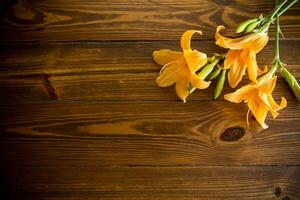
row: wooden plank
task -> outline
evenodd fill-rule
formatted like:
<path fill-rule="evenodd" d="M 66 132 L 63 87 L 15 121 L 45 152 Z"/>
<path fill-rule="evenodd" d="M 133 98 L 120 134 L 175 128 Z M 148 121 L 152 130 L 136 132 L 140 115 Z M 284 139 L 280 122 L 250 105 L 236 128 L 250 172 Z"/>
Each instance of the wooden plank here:
<path fill-rule="evenodd" d="M 22 46 L 17 45 L 11 46 L 0 46 L 1 52 L 4 52 L 0 56 L 0 83 L 4 96 L 4 100 L 19 100 L 26 101 L 51 99 L 72 100 L 178 100 L 173 88 L 161 88 L 157 87 L 155 80 L 161 67 L 153 62 L 151 54 L 153 50 L 163 48 L 179 49 L 177 42 L 119 42 L 105 43 L 52 44 L 46 44 L 42 45 L 38 44 Z M 299 67 L 300 59 L 297 53 L 300 48 L 300 41 L 284 41 L 281 46 L 283 61 L 289 64 L 288 68 L 298 77 L 300 77 Z M 276 99 L 284 96 L 289 100 L 294 100 L 294 97 L 284 80 L 279 80 L 275 94 Z M 262 65 L 271 63 L 274 48 L 273 41 L 258 56 L 258 62 Z M 23 81 L 32 82 L 33 80 L 43 83 L 39 99 L 35 89 L 25 89 L 25 93 L 14 92 L 14 88 L 24 88 Z M 214 82 L 209 89 L 196 92 L 188 99 L 193 100 L 212 100 L 212 96 L 214 89 Z M 211 55 L 214 51 L 222 52 L 222 49 L 214 47 L 212 42 L 195 42 L 195 46 Z M 224 94 L 234 91 L 226 84 L 224 90 Z M 10 85 L 5 84 L 10 79 Z M 127 49 L 125 52 L 119 49 Z M 45 94 L 45 90 L 50 93 Z M 36 95 L 36 99 L 31 97 Z"/>
<path fill-rule="evenodd" d="M 108 1 L 91 1 L 87 2 L 82 0 L 75 1 L 71 0 L 60 1 L 56 0 L 35 1 L 31 0 L 21 0 L 14 4 L 8 5 L 2 9 L 2 15 L 0 23 L 0 41 L 5 43 L 10 42 L 29 42 L 33 41 L 42 42 L 65 41 L 94 40 L 168 40 L 177 39 L 184 30 L 191 29 L 198 29 L 204 32 L 203 39 L 212 39 L 216 26 L 220 24 L 226 25 L 230 29 L 248 18 L 257 17 L 262 13 L 267 13 L 273 9 L 273 1 L 264 0 L 266 1 L 257 0 L 249 2 L 245 0 L 223 1 L 200 1 L 196 0 L 180 1 L 159 0 L 159 1 L 134 0 L 126 1 L 118 0 Z M 299 38 L 300 34 L 299 16 L 300 4 L 298 3 L 281 18 L 282 29 L 286 37 L 291 38 Z"/>
<path fill-rule="evenodd" d="M 227 199 L 236 200 L 240 199 L 251 200 L 266 200 L 286 198 L 291 199 L 300 199 L 300 167 L 267 166 L 253 167 L 246 166 L 242 167 L 221 166 L 196 166 L 194 167 L 90 167 L 36 167 L 32 168 L 16 167 L 4 170 L 6 183 L 5 187 L 6 191 L 6 196 L 15 199 L 120 199 L 205 199 L 222 200 Z"/>
<path fill-rule="evenodd" d="M 2 106 L 0 129 L 1 127 L 0 153 L 3 162 L 10 163 L 14 166 L 23 165 L 68 166 L 130 165 L 300 165 L 300 160 L 299 103 L 290 101 L 287 108 L 283 110 L 277 119 L 268 118 L 269 129 L 263 130 L 254 119 L 250 116 L 250 126 L 247 126 L 246 119 L 247 109 L 245 105 L 226 102 L 204 101 L 182 104 L 182 102 L 122 102 L 51 102 L 13 104 Z"/>
<path fill-rule="evenodd" d="M 51 85 L 45 76 L 37 76 L 39 77 L 23 78 L 16 78 L 0 79 L 0 102 L 5 103 L 17 102 L 22 101 L 46 101 L 57 98 L 53 92 Z"/>
<path fill-rule="evenodd" d="M 49 78 L 59 99 L 64 100 L 129 100 L 133 101 L 148 100 L 158 100 L 179 101 L 179 99 L 176 95 L 175 86 L 167 88 L 161 88 L 156 85 L 155 80 L 158 75 L 157 73 L 145 73 L 125 74 L 117 73 L 119 74 L 101 75 L 78 75 L 53 77 Z M 291 90 L 283 79 L 280 79 L 277 83 L 274 95 L 278 100 L 283 96 L 289 100 L 295 100 L 295 97 Z M 210 87 L 205 90 L 198 90 L 188 97 L 188 100 L 214 100 L 213 96 L 215 88 L 216 81 L 213 81 Z M 223 93 L 218 100 L 224 100 L 223 95 L 235 91 L 227 83 L 224 88 Z M 243 81 L 240 85 L 245 85 L 249 81 Z"/>
<path fill-rule="evenodd" d="M 143 72 L 159 72 L 160 68 L 152 59 L 152 52 L 156 50 L 165 49 L 171 49 L 176 51 L 180 51 L 179 37 L 177 41 L 155 41 L 147 42 L 143 41 L 127 42 L 90 42 L 42 44 L 16 45 L 0 45 L 0 70 L 1 72 L 0 77 L 10 75 L 18 75 L 39 74 L 44 73 L 50 75 L 56 75 L 73 74 L 78 75 L 79 73 L 90 74 L 94 72 L 98 72 L 103 74 L 112 71 L 116 72 L 121 71 L 122 73 L 132 71 L 132 73 Z M 300 58 L 298 54 L 300 47 L 300 40 L 283 40 L 280 47 L 282 60 L 290 66 L 288 66 L 297 77 L 300 77 L 300 73 L 297 69 L 300 62 Z M 215 45 L 213 41 L 193 41 L 192 46 L 200 51 L 206 53 L 209 57 L 214 53 L 225 53 L 226 50 Z M 268 42 L 268 45 L 257 55 L 258 65 L 270 65 L 274 56 L 274 40 Z"/>
<path fill-rule="evenodd" d="M 26 78 L 9 78 L 8 80 L 0 79 L 0 102 L 4 103 L 17 102 L 49 101 L 56 100 L 87 101 L 116 101 L 120 100 L 129 101 L 180 101 L 176 94 L 174 87 L 164 88 L 158 87 L 155 82 L 157 75 L 156 73 L 146 73 L 142 74 L 128 74 L 125 76 L 120 74 L 114 75 L 87 75 L 50 77 L 48 81 L 43 79 L 41 75 L 38 79 Z M 224 100 L 223 95 L 235 91 L 226 83 L 221 96 L 216 100 L 213 97 L 216 82 L 215 80 L 207 90 L 197 90 L 186 99 L 191 102 L 205 100 L 222 101 Z M 288 101 L 295 101 L 296 99 L 293 93 L 284 80 L 278 79 L 276 87 L 273 95 L 278 102 L 281 97 L 285 97 Z M 247 81 L 243 81 L 241 85 L 248 83 Z"/>

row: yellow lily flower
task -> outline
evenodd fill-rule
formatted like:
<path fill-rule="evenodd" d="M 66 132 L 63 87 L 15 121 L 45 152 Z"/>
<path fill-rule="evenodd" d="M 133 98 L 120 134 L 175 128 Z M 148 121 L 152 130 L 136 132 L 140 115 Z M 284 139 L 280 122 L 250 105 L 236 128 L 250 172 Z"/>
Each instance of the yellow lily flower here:
<path fill-rule="evenodd" d="M 185 102 L 188 95 L 190 94 L 188 89 L 190 84 L 194 87 L 200 89 L 204 89 L 208 87 L 210 83 L 203 80 L 198 77 L 196 73 L 199 69 L 207 63 L 207 55 L 196 50 L 192 50 L 190 44 L 192 35 L 195 33 L 203 34 L 201 31 L 190 30 L 182 34 L 181 40 L 181 47 L 183 52 L 172 51 L 168 49 L 156 51 L 153 52 L 153 58 L 158 64 L 163 65 L 163 68 L 161 69 L 159 77 L 155 80 L 159 87 L 166 87 L 176 84 L 175 88 L 178 97 Z"/>
<path fill-rule="evenodd" d="M 257 65 L 256 58 L 256 54 L 263 49 L 263 48 L 267 43 L 269 39 L 268 34 L 264 33 L 257 32 L 243 37 L 233 39 L 222 36 L 219 32 L 226 28 L 223 26 L 218 26 L 215 34 L 216 44 L 224 48 L 228 48 L 229 49 L 225 57 L 224 64 L 224 69 L 230 69 L 228 75 L 228 79 L 229 83 L 232 88 L 236 87 L 241 80 L 247 68 L 248 76 L 251 81 L 255 82 L 258 74 L 264 73 L 268 70 L 265 68 L 262 72 Z"/>
<path fill-rule="evenodd" d="M 239 103 L 243 101 L 247 104 L 249 108 L 247 116 L 247 122 L 249 126 L 248 118 L 250 110 L 258 122 L 265 130 L 269 126 L 265 124 L 265 121 L 268 111 L 270 111 L 274 119 L 277 117 L 279 113 L 277 111 L 285 107 L 286 107 L 287 103 L 286 99 L 282 96 L 280 106 L 275 102 L 271 94 L 275 87 L 277 76 L 272 77 L 267 74 L 262 77 L 255 83 L 251 83 L 245 86 L 244 86 L 232 93 L 224 95 L 224 98 L 229 101 L 235 103 Z"/>

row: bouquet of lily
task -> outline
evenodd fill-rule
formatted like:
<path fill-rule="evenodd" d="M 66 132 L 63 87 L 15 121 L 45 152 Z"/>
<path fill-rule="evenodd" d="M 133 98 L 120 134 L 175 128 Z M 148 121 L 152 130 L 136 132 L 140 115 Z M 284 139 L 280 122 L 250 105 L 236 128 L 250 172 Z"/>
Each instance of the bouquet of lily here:
<path fill-rule="evenodd" d="M 264 123 L 269 110 L 274 118 L 278 116 L 278 110 L 286 107 L 287 103 L 286 99 L 282 96 L 280 104 L 276 103 L 272 96 L 272 93 L 275 87 L 277 78 L 276 73 L 280 73 L 291 88 L 299 102 L 300 100 L 300 87 L 295 78 L 280 60 L 279 43 L 279 34 L 280 32 L 279 17 L 293 5 L 298 1 L 296 0 L 283 0 L 280 4 L 276 1 L 276 6 L 270 14 L 253 19 L 249 19 L 239 25 L 236 29 L 236 33 L 241 36 L 233 38 L 224 37 L 220 32 L 226 28 L 223 26 L 218 26 L 215 35 L 215 44 L 229 50 L 224 54 L 215 54 L 208 59 L 206 54 L 191 48 L 191 41 L 192 35 L 196 33 L 201 35 L 202 31 L 192 30 L 185 31 L 181 38 L 181 44 L 182 52 L 173 51 L 166 49 L 152 52 L 154 61 L 163 66 L 156 81 L 159 87 L 167 87 L 175 84 L 175 89 L 178 97 L 185 102 L 187 97 L 197 89 L 204 89 L 209 87 L 212 80 L 218 78 L 214 94 L 215 99 L 219 97 L 223 89 L 227 74 L 228 83 L 232 88 L 236 88 L 242 79 L 246 72 L 251 82 L 241 87 L 232 93 L 223 95 L 225 99 L 234 103 L 239 103 L 243 102 L 248 104 L 247 123 L 250 112 L 252 113 L 259 124 L 265 129 L 269 127 Z M 274 61 L 271 63 L 269 71 L 267 65 L 263 69 L 259 68 L 256 59 L 256 55 L 265 47 L 269 40 L 268 31 L 270 26 L 275 23 L 276 28 L 275 51 Z"/>

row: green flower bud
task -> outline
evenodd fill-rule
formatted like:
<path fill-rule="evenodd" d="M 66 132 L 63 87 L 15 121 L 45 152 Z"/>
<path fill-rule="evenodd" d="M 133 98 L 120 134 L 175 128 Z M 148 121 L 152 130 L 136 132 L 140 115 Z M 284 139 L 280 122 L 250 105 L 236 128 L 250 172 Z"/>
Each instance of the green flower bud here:
<path fill-rule="evenodd" d="M 236 33 L 240 33 L 244 32 L 247 26 L 253 22 L 257 21 L 257 19 L 249 19 L 245 21 L 240 24 L 236 29 Z"/>
<path fill-rule="evenodd" d="M 208 59 L 208 63 L 209 63 L 213 62 L 216 58 L 217 57 L 213 56 L 212 57 Z"/>
<path fill-rule="evenodd" d="M 255 21 L 251 23 L 246 27 L 245 32 L 248 33 L 255 29 L 260 22 L 261 21 Z"/>
<path fill-rule="evenodd" d="M 218 64 L 219 60 L 220 59 L 215 59 L 214 61 L 208 64 L 202 69 L 198 75 L 198 77 L 199 77 L 203 80 L 213 71 L 214 67 Z"/>
<path fill-rule="evenodd" d="M 292 90 L 298 101 L 300 101 L 300 87 L 297 81 L 293 75 L 284 67 L 283 66 L 281 73 Z"/>
<path fill-rule="evenodd" d="M 217 83 L 215 89 L 214 95 L 214 99 L 217 99 L 221 93 L 222 92 L 225 81 L 226 71 L 226 69 L 222 69 L 222 71 L 221 75 L 220 75 Z"/>
<path fill-rule="evenodd" d="M 213 72 L 208 75 L 207 80 L 210 80 L 208 81 L 212 80 L 217 77 L 220 73 L 222 69 L 218 67 L 218 68 L 213 71 Z"/>

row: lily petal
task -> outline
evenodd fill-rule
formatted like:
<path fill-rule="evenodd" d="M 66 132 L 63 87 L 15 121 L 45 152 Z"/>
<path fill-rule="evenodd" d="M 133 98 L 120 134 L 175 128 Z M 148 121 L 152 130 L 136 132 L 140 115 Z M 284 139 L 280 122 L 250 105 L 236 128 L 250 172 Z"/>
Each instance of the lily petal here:
<path fill-rule="evenodd" d="M 242 51 L 243 50 L 228 50 L 228 52 L 226 54 L 224 62 L 224 67 L 225 69 L 229 69 L 233 64 L 235 60 L 239 57 Z"/>
<path fill-rule="evenodd" d="M 229 85 L 233 88 L 235 88 L 242 79 L 243 75 L 244 75 L 246 70 L 246 66 L 244 62 L 240 59 L 236 59 L 232 66 L 231 67 L 228 74 L 228 79 Z"/>
<path fill-rule="evenodd" d="M 254 82 L 256 82 L 258 70 L 257 70 L 258 68 L 256 60 L 256 53 L 255 55 L 254 51 L 248 49 L 244 49 L 241 55 L 243 60 L 244 60 L 244 63 L 247 63 L 247 68 L 249 79 Z"/>
<path fill-rule="evenodd" d="M 243 36 L 245 37 L 235 38 L 229 38 L 222 36 L 219 32 L 225 29 L 225 27 L 223 26 L 218 26 L 215 34 L 216 44 L 224 48 L 235 49 L 241 49 L 250 48 L 254 50 L 255 50 L 256 53 L 262 49 L 265 46 L 269 39 L 266 33 L 253 33 L 249 35 Z"/>
<path fill-rule="evenodd" d="M 173 84 L 177 81 L 178 73 L 178 71 L 179 63 L 177 62 L 173 63 L 172 63 L 164 68 L 162 72 L 158 77 L 156 80 L 156 83 L 161 87 L 167 87 Z"/>
<path fill-rule="evenodd" d="M 200 89 L 207 89 L 205 88 L 209 87 L 210 83 L 210 81 L 208 82 L 201 79 L 195 74 L 193 74 L 190 79 L 190 82 L 193 87 Z"/>
<path fill-rule="evenodd" d="M 267 76 L 265 77 L 261 77 L 265 79 L 261 79 L 260 81 L 259 90 L 264 93 L 269 94 L 271 94 L 275 87 L 277 79 L 277 76 L 273 76 L 271 79 Z"/>
<path fill-rule="evenodd" d="M 165 65 L 171 62 L 175 62 L 173 61 L 178 60 L 185 58 L 183 56 L 183 53 L 181 52 L 172 51 L 168 49 L 163 49 L 165 50 L 154 51 L 153 53 L 153 57 L 154 61 L 161 65 Z"/>
<path fill-rule="evenodd" d="M 186 99 L 189 94 L 189 89 L 188 91 L 189 84 L 190 83 L 185 80 L 181 80 L 176 82 L 176 87 L 175 87 L 177 95 L 182 101 L 183 99 L 184 104 L 186 101 Z"/>
<path fill-rule="evenodd" d="M 191 50 L 191 44 L 190 46 L 191 39 L 194 33 L 200 33 L 198 34 L 202 35 L 202 32 L 201 31 L 193 30 L 189 30 L 185 32 L 184 32 L 181 38 L 181 46 L 182 50 Z"/>
<path fill-rule="evenodd" d="M 276 111 L 278 111 L 286 107 L 287 105 L 287 100 L 283 97 L 281 97 L 281 101 L 279 106 L 277 103 L 276 103 L 271 95 L 268 95 L 269 104 L 270 104 L 272 108 Z"/>
<path fill-rule="evenodd" d="M 251 95 L 252 91 L 255 89 L 254 85 L 247 85 L 245 86 L 244 86 L 232 93 L 231 93 L 224 95 L 224 99 L 225 99 L 231 102 L 235 103 L 239 103 L 243 101 L 247 101 L 247 97 Z"/>
<path fill-rule="evenodd" d="M 258 74 L 259 75 L 261 75 L 267 72 L 268 72 L 268 67 L 266 66 L 264 66 L 262 70 L 258 67 L 257 66 Z"/>
<path fill-rule="evenodd" d="M 277 111 L 285 107 L 286 107 L 287 103 L 286 99 L 283 97 L 282 96 L 280 105 L 277 104 L 273 98 L 271 94 L 274 89 L 276 84 L 277 76 L 273 76 L 269 81 L 265 81 L 259 88 L 260 92 L 259 91 L 259 96 L 261 99 L 268 107 L 273 117 L 274 118 L 278 116 L 278 115 Z"/>
<path fill-rule="evenodd" d="M 248 106 L 253 114 L 257 121 L 263 128 L 264 129 L 268 128 L 268 125 L 266 125 L 265 121 L 267 114 L 268 110 L 269 110 L 267 106 L 259 99 L 254 99 L 256 100 L 249 100 L 248 102 Z M 254 96 L 253 98 L 255 98 Z"/>
<path fill-rule="evenodd" d="M 260 98 L 268 108 L 271 113 L 274 119 L 275 118 L 280 114 L 272 107 L 274 106 L 278 107 L 279 105 L 278 106 L 271 95 L 267 95 L 266 93 L 259 92 L 259 96 Z M 269 99 L 271 96 L 273 103 L 273 105 L 270 105 Z"/>
<path fill-rule="evenodd" d="M 196 50 L 190 51 L 192 50 L 184 50 L 184 55 L 189 68 L 192 73 L 197 71 L 198 70 L 203 66 L 206 64 L 207 60 L 207 55 Z"/>
<path fill-rule="evenodd" d="M 286 99 L 283 96 L 281 99 L 280 105 L 277 104 L 273 98 L 272 95 L 261 94 L 260 97 L 265 104 L 267 106 L 273 117 L 274 118 L 275 118 L 280 114 L 276 111 L 278 111 L 283 108 L 286 107 L 287 103 Z"/>
<path fill-rule="evenodd" d="M 268 42 L 269 40 L 269 38 L 267 34 L 265 33 L 257 33 L 256 37 L 251 40 L 251 42 L 247 42 L 249 43 L 245 44 L 245 48 L 248 48 L 252 50 L 256 53 L 260 52 Z"/>
<path fill-rule="evenodd" d="M 223 26 L 218 26 L 215 34 L 216 44 L 224 48 L 237 49 L 241 49 L 243 48 L 242 45 L 249 40 L 249 36 L 246 36 L 238 38 L 229 38 L 222 36 L 219 32 L 225 29 L 225 27 Z"/>

